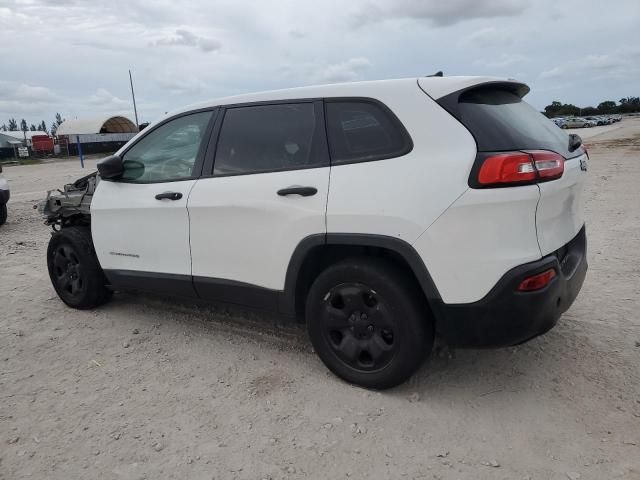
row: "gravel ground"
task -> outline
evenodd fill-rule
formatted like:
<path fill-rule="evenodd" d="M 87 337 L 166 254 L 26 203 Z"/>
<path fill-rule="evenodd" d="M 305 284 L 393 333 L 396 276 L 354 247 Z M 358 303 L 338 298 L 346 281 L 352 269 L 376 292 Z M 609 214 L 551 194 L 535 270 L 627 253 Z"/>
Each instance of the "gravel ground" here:
<path fill-rule="evenodd" d="M 640 189 L 640 118 L 612 126 L 589 129 L 590 165 L 586 211 L 588 226 L 590 271 L 580 296 L 553 331 L 522 346 L 498 350 L 464 350 L 434 354 L 407 384 L 381 394 L 350 386 L 329 374 L 311 350 L 303 330 L 257 314 L 221 307 L 195 306 L 159 298 L 119 294 L 105 307 L 87 312 L 69 310 L 57 299 L 46 274 L 45 251 L 49 233 L 32 207 L 47 188 L 55 188 L 84 174 L 75 160 L 4 169 L 13 191 L 8 224 L 0 229 L 0 478 L 203 479 L 320 478 L 517 479 L 640 479 Z"/>

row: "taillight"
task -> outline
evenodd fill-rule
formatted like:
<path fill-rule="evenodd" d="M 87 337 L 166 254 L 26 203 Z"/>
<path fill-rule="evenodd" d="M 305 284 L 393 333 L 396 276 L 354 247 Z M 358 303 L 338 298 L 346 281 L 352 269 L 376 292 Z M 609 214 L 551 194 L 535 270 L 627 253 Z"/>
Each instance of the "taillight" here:
<path fill-rule="evenodd" d="M 528 292 L 538 290 L 543 288 L 549 284 L 556 276 L 556 271 L 552 268 L 543 272 L 526 278 L 520 283 L 518 287 L 518 291 Z"/>
<path fill-rule="evenodd" d="M 540 181 L 547 181 L 559 178 L 563 175 L 564 169 L 564 158 L 560 155 L 554 152 L 546 151 L 530 151 L 526 152 L 531 155 L 537 172 L 539 176 Z"/>
<path fill-rule="evenodd" d="M 478 159 L 481 163 L 477 171 L 477 176 L 474 180 L 472 172 L 471 186 L 482 188 L 500 186 L 509 186 L 524 185 L 553 180 L 561 177 L 564 171 L 564 158 L 555 152 L 545 151 L 520 151 L 516 152 L 504 152 L 492 154 L 482 154 L 484 158 Z"/>

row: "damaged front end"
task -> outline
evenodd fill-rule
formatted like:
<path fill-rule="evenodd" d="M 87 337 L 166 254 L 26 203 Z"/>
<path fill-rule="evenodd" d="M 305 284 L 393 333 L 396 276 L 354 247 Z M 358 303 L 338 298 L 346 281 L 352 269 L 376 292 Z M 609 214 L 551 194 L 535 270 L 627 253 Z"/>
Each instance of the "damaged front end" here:
<path fill-rule="evenodd" d="M 65 185 L 62 190 L 54 190 L 48 191 L 45 199 L 41 201 L 35 206 L 45 219 L 44 223 L 51 226 L 56 230 L 62 227 L 74 225 L 90 225 L 90 206 L 95 189 L 99 178 L 95 172 L 77 180 L 73 183 Z"/>

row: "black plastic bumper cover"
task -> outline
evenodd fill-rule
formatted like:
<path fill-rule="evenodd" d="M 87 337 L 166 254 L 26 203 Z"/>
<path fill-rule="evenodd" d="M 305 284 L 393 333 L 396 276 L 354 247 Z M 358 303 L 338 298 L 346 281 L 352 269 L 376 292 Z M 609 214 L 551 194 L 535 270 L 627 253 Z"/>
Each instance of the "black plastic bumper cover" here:
<path fill-rule="evenodd" d="M 519 344 L 546 332 L 554 326 L 560 317 L 571 305 L 579 293 L 587 272 L 586 247 L 586 235 L 584 225 L 574 239 L 558 250 L 538 261 L 519 266 L 507 272 L 489 293 L 481 300 L 468 304 L 448 304 L 440 303 L 434 306 L 438 317 L 437 328 L 441 336 L 453 346 L 476 348 L 509 346 Z M 540 273 L 552 267 L 556 270 L 556 276 L 545 288 L 532 292 L 518 292 L 517 287 L 524 278 Z"/>
<path fill-rule="evenodd" d="M 0 189 L 0 205 L 2 205 L 7 204 L 10 198 L 10 191 L 8 190 Z"/>

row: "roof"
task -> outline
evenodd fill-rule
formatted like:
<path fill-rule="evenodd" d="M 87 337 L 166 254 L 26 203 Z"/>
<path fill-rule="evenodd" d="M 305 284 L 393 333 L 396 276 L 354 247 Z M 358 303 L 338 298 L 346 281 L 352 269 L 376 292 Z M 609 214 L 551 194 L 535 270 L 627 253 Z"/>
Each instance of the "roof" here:
<path fill-rule="evenodd" d="M 190 111 L 224 105 L 266 101 L 340 97 L 370 97 L 383 101 L 397 98 L 398 88 L 420 87 L 429 95 L 436 100 L 448 94 L 472 85 L 490 82 L 513 83 L 520 84 L 515 80 L 497 77 L 475 76 L 451 76 L 447 77 L 425 77 L 356 82 L 301 87 L 245 94 L 220 98 L 189 105 L 183 108 L 170 112 L 153 122 L 150 126 L 151 127 L 169 117 Z M 132 139 L 132 141 L 144 135 L 149 131 L 147 127 Z"/>
<path fill-rule="evenodd" d="M 138 133 L 138 128 L 131 120 L 124 116 L 119 115 L 115 116 L 104 115 L 104 116 L 89 117 L 66 120 L 57 128 L 56 135 L 92 134 L 103 133 Z"/>
<path fill-rule="evenodd" d="M 221 105 L 272 100 L 337 97 L 363 97 L 370 96 L 375 97 L 397 87 L 410 84 L 416 86 L 419 80 L 420 85 L 432 98 L 437 99 L 456 91 L 477 84 L 491 82 L 520 83 L 512 79 L 486 76 L 445 76 L 443 77 L 426 77 L 354 82 L 301 87 L 245 94 L 216 99 L 191 105 L 177 111 L 168 113 L 170 115 L 200 108 L 204 108 Z"/>
<path fill-rule="evenodd" d="M 0 131 L 0 135 L 4 135 L 10 137 L 20 140 L 25 140 L 25 134 L 27 139 L 31 139 L 34 136 L 38 135 L 42 135 L 49 136 L 48 132 L 38 131 L 28 131 L 24 132 L 20 130 L 18 131 Z"/>

